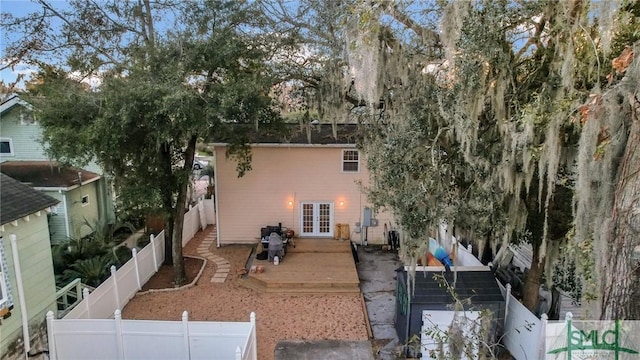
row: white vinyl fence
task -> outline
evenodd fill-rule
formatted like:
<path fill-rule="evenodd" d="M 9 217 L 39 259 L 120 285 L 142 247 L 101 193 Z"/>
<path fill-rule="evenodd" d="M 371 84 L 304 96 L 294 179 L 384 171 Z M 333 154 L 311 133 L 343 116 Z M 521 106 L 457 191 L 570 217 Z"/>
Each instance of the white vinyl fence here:
<path fill-rule="evenodd" d="M 189 206 L 189 211 L 185 214 L 182 235 L 182 245 L 185 246 L 195 235 L 200 230 L 204 230 L 208 224 L 215 224 L 215 212 L 213 199 L 206 199 L 202 196 L 195 206 Z"/>
<path fill-rule="evenodd" d="M 111 276 L 91 293 L 85 288 L 83 292 L 83 300 L 66 315 L 63 319 L 104 319 L 111 318 L 116 310 L 124 307 L 129 301 L 158 270 L 165 258 L 164 249 L 164 230 L 157 237 L 151 236 L 151 242 L 139 252 L 132 250 L 133 257 L 118 270 L 111 266 Z"/>
<path fill-rule="evenodd" d="M 181 321 L 121 320 L 120 310 L 116 310 L 114 319 L 54 319 L 53 311 L 47 314 L 47 325 L 49 345 L 49 357 L 53 360 L 98 359 L 113 360 L 147 359 L 168 360 L 183 359 L 187 360 L 210 359 L 239 360 L 257 360 L 256 328 L 255 313 L 251 313 L 249 322 L 218 322 L 188 321 L 188 313 L 184 312 Z"/>
<path fill-rule="evenodd" d="M 523 360 L 540 359 L 544 358 L 544 341 L 547 318 L 546 314 L 542 314 L 542 320 L 538 318 L 515 298 L 511 293 L 509 283 L 506 288 L 499 284 L 501 290 L 506 302 L 505 307 L 506 311 L 505 316 L 504 333 L 502 341 L 505 346 L 516 360 Z"/>
<path fill-rule="evenodd" d="M 129 301 L 158 270 L 165 258 L 164 250 L 165 232 L 163 231 L 155 237 L 151 236 L 151 242 L 139 252 L 132 250 L 132 258 L 119 269 L 111 268 L 111 276 L 90 294 L 86 288 L 83 292 L 83 300 L 74 307 L 69 313 L 64 316 L 65 319 L 105 319 L 113 317 L 115 310 L 123 308 Z M 199 230 L 206 228 L 208 222 L 214 223 L 215 216 L 213 204 L 213 200 L 201 198 L 195 207 L 190 206 L 189 210 L 184 217 L 183 237 L 182 242 L 184 246 L 192 239 Z"/>

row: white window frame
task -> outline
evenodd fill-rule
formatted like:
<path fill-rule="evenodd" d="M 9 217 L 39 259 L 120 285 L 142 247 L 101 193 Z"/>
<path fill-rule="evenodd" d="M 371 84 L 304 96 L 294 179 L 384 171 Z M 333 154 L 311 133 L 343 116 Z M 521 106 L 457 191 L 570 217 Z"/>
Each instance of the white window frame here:
<path fill-rule="evenodd" d="M 9 146 L 9 153 L 0 153 L 0 156 L 14 156 L 14 149 L 13 145 L 12 138 L 2 137 L 0 137 L 0 142 L 8 142 Z"/>
<path fill-rule="evenodd" d="M 6 283 L 8 280 L 8 274 L 5 274 L 3 269 L 8 269 L 8 265 L 5 261 L 5 255 L 3 251 L 3 246 L 1 243 L 3 238 L 0 235 L 0 308 L 6 308 L 12 305 L 8 287 Z"/>
<path fill-rule="evenodd" d="M 343 173 L 359 173 L 360 171 L 360 154 L 359 150 L 355 149 L 343 149 L 341 153 L 341 169 Z M 346 160 L 344 155 L 348 152 L 355 152 L 356 155 L 357 153 L 357 160 Z M 345 170 L 345 164 L 347 164 L 348 163 L 356 163 L 357 165 L 357 170 Z"/>
<path fill-rule="evenodd" d="M 81 198 L 81 206 L 84 207 L 89 205 L 90 203 L 89 198 L 89 194 L 83 194 Z M 86 202 L 84 202 L 84 200 L 86 197 Z"/>

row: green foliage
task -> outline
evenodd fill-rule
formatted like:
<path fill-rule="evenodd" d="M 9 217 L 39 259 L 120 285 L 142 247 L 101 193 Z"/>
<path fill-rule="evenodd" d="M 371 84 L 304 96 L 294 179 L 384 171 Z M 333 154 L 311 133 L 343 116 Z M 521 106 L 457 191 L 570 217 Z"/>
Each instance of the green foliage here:
<path fill-rule="evenodd" d="M 125 245 L 121 245 L 115 249 L 114 254 L 117 259 L 117 260 L 120 265 L 123 265 L 132 258 L 132 249 L 129 248 Z"/>
<path fill-rule="evenodd" d="M 40 3 L 44 11 L 67 25 L 59 29 L 52 25 L 24 35 L 28 41 L 38 38 L 44 33 L 57 48 L 67 50 L 61 54 L 66 63 L 45 65 L 29 89 L 30 99 L 36 107 L 48 153 L 60 161 L 83 165 L 93 158 L 113 178 L 121 211 L 139 219 L 159 207 L 168 220 L 167 241 L 181 243 L 181 231 L 176 232 L 177 239 L 172 239 L 174 227 L 181 228 L 188 184 L 197 143 L 207 140 L 209 136 L 227 132 L 238 124 L 273 125 L 281 121 L 268 94 L 273 81 L 267 62 L 274 48 L 269 37 L 256 30 L 263 18 L 255 9 L 255 4 L 233 1 L 181 2 L 154 2 L 150 1 L 101 3 L 83 0 L 69 3 L 70 11 L 58 11 L 46 1 Z M 42 56 L 44 49 L 17 42 L 8 48 L 24 56 Z M 250 170 L 250 154 L 245 147 L 236 146 L 244 151 L 237 152 L 240 174 Z M 92 87 L 83 84 L 77 73 L 87 76 L 100 76 L 100 82 Z M 163 27 L 174 21 L 176 25 L 160 33 L 154 21 L 169 13 Z M 174 245 L 174 254 L 167 252 L 167 259 L 182 259 L 180 247 Z M 241 135 L 228 138 L 231 143 L 240 144 L 247 138 Z M 26 18 L 14 22 L 32 27 Z M 177 274 L 183 273 L 181 262 L 176 261 Z"/>
<path fill-rule="evenodd" d="M 70 281 L 76 278 L 81 278 L 82 283 L 95 287 L 99 286 L 110 274 L 109 268 L 113 263 L 113 259 L 109 256 L 97 256 L 86 259 L 82 259 L 75 262 L 67 269 L 62 273 L 62 279 L 66 282 Z"/>

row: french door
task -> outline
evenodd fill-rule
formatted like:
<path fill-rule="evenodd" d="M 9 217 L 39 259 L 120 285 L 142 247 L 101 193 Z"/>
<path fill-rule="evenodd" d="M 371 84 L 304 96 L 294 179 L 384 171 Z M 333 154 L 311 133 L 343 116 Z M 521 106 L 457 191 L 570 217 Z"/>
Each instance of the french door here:
<path fill-rule="evenodd" d="M 329 202 L 302 202 L 300 207 L 301 215 L 300 223 L 301 225 L 301 236 L 318 237 L 333 237 L 333 203 Z"/>

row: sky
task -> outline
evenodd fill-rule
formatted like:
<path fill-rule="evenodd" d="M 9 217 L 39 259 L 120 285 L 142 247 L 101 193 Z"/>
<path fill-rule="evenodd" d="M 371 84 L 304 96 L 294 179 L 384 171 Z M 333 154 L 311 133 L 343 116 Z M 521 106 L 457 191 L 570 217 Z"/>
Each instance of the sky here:
<path fill-rule="evenodd" d="M 9 13 L 15 16 L 24 16 L 40 8 L 39 6 L 31 1 L 27 0 L 0 0 L 0 12 L 5 13 Z M 7 69 L 0 71 L 0 77 L 6 84 L 15 81 L 19 73 L 20 74 L 31 74 L 36 70 L 24 64 L 20 64 L 13 69 Z M 5 38 L 13 39 L 12 34 L 3 34 L 0 38 L 0 52 L 2 60 L 2 67 L 6 63 L 5 58 Z M 54 1 L 55 4 L 65 5 L 66 1 Z"/>

